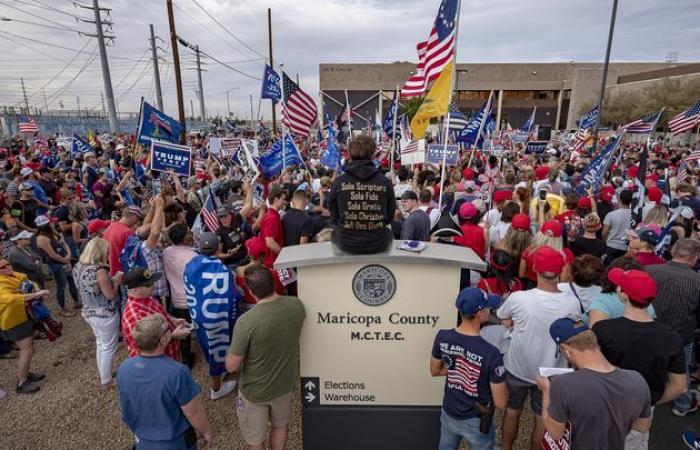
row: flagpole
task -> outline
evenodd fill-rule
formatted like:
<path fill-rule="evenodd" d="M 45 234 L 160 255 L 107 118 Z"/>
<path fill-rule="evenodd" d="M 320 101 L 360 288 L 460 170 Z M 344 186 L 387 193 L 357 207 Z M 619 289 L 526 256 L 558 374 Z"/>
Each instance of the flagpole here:
<path fill-rule="evenodd" d="M 486 119 L 486 110 L 484 109 L 478 132 L 474 142 L 472 146 L 472 149 L 467 167 L 471 167 L 472 160 L 477 147 L 478 141 L 481 136 Z M 489 113 L 490 114 L 492 106 L 492 97 L 495 90 L 491 90 L 488 102 L 487 102 Z"/>
<path fill-rule="evenodd" d="M 392 138 L 390 148 L 390 176 L 393 183 L 394 167 L 394 157 L 396 142 L 396 131 L 398 111 L 399 87 L 397 84 L 395 91 L 394 100 L 395 106 L 394 104 L 392 131 Z"/>
<path fill-rule="evenodd" d="M 452 73 L 450 81 L 450 85 L 449 98 L 447 106 L 446 118 L 444 122 L 443 143 L 442 162 L 440 182 L 440 187 L 438 205 L 438 211 L 442 212 L 442 204 L 446 172 L 446 165 L 447 143 L 449 133 L 450 117 L 450 106 L 452 102 L 453 92 L 457 70 L 457 53 L 458 41 L 459 23 L 461 4 L 461 0 L 458 0 L 455 18 L 455 38 L 453 54 L 453 62 Z"/>
<path fill-rule="evenodd" d="M 281 115 L 282 143 L 283 170 L 286 170 L 286 152 L 285 148 L 286 140 L 286 135 L 284 121 L 284 108 L 286 108 L 285 100 L 284 85 L 284 66 L 281 61 L 279 64 L 282 75 L 282 80 L 281 99 L 282 111 Z"/>
<path fill-rule="evenodd" d="M 665 109 L 665 106 L 661 108 L 655 119 L 647 140 L 646 146 L 648 151 L 649 147 L 650 148 L 652 136 L 660 120 L 662 115 L 666 108 Z"/>
<path fill-rule="evenodd" d="M 345 104 L 346 112 L 348 112 L 348 118 L 347 116 L 348 126 L 348 136 L 346 140 L 346 145 L 349 145 L 349 141 L 351 140 L 352 134 L 352 125 L 351 121 L 352 115 L 352 110 L 349 103 L 348 94 L 347 89 L 344 90 L 345 96 Z"/>

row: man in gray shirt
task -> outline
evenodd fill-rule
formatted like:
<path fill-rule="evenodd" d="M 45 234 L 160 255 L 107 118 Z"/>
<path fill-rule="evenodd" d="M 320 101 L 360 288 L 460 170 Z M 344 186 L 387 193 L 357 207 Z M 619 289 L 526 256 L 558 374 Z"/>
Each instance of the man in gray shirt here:
<path fill-rule="evenodd" d="M 639 372 L 615 368 L 602 354 L 595 335 L 581 319 L 567 317 L 556 320 L 550 327 L 550 335 L 557 345 L 558 349 L 577 371 L 550 378 L 540 376 L 537 381 L 543 395 L 542 419 L 546 430 L 542 442 L 546 448 L 563 448 L 609 450 L 625 448 L 625 438 L 631 430 L 646 432 L 651 426 L 650 390 Z"/>
<path fill-rule="evenodd" d="M 430 233 L 430 218 L 426 212 L 419 208 L 418 197 L 414 191 L 406 191 L 401 197 L 401 203 L 403 211 L 409 214 L 403 223 L 401 233 L 401 240 L 407 240 L 428 241 Z"/>
<path fill-rule="evenodd" d="M 630 206 L 632 201 L 633 195 L 630 190 L 622 190 L 619 195 L 619 208 L 607 214 L 603 222 L 602 237 L 606 242 L 606 247 L 603 260 L 606 266 L 610 264 L 616 258 L 624 255 L 627 250 L 629 244 L 627 236 L 627 232 L 631 229 L 630 218 L 631 220 L 631 211 Z"/>

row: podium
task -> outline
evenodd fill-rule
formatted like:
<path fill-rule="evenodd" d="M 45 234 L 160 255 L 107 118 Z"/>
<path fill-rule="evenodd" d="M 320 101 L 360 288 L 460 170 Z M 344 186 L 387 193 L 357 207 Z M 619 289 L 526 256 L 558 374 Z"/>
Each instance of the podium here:
<path fill-rule="evenodd" d="M 431 243 L 420 253 L 397 250 L 402 241 L 394 241 L 386 252 L 372 255 L 355 255 L 344 253 L 330 242 L 284 247 L 275 264 L 276 269 L 297 268 L 298 293 L 306 312 L 300 340 L 300 365 L 303 441 L 303 450 L 424 450 L 437 448 L 440 434 L 440 414 L 445 378 L 430 376 L 429 363 L 433 342 L 438 330 L 455 327 L 457 314 L 454 304 L 459 288 L 460 268 L 485 270 L 485 264 L 470 248 Z"/>

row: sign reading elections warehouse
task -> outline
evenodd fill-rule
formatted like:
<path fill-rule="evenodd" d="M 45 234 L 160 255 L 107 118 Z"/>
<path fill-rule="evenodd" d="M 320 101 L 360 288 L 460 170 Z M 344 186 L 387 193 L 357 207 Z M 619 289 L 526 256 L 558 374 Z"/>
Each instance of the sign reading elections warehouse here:
<path fill-rule="evenodd" d="M 189 147 L 177 145 L 167 142 L 153 140 L 151 143 L 151 170 L 158 171 L 167 171 L 171 170 L 175 173 L 184 176 L 190 176 L 191 154 Z"/>

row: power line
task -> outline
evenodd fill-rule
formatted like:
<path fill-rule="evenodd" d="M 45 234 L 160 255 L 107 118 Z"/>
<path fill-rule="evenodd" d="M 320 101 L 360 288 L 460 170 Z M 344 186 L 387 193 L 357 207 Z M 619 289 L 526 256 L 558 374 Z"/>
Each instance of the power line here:
<path fill-rule="evenodd" d="M 218 25 L 228 34 L 241 44 L 256 54 L 264 58 L 267 57 L 253 48 L 233 34 L 202 6 L 197 0 L 193 0 L 194 3 L 211 19 Z"/>
<path fill-rule="evenodd" d="M 97 47 L 94 48 L 91 54 L 91 57 L 83 66 L 77 73 L 73 78 L 72 78 L 63 86 L 55 93 L 49 96 L 52 100 L 45 102 L 49 105 L 53 104 L 53 102 L 69 88 L 72 84 L 85 70 L 94 60 L 96 56 Z"/>
<path fill-rule="evenodd" d="M 4 35 L 10 35 L 18 39 L 23 39 L 32 42 L 52 47 L 74 52 L 82 54 L 87 54 L 87 52 L 72 48 L 61 46 L 47 42 L 34 39 L 30 38 L 24 36 L 9 32 L 0 33 L 0 37 L 8 37 Z M 134 58 L 124 57 L 110 56 L 110 59 L 122 60 L 127 61 L 138 61 Z M 24 45 L 26 47 L 50 57 L 55 60 L 63 61 L 63 59 L 58 58 L 53 55 L 47 54 Z"/>
<path fill-rule="evenodd" d="M 116 101 L 120 101 L 126 97 L 136 85 L 137 84 L 143 79 L 149 70 L 150 69 L 150 65 L 146 65 L 144 69 L 139 76 L 135 82 L 123 93 L 122 94 Z"/>
<path fill-rule="evenodd" d="M 0 21 L 4 21 L 21 23 L 29 25 L 42 27 L 55 30 L 73 32 L 80 34 L 81 32 L 77 30 L 61 27 L 34 22 L 17 19 L 6 17 L 0 17 Z"/>
<path fill-rule="evenodd" d="M 33 0 L 33 2 L 39 4 L 37 5 L 25 1 L 19 0 L 14 0 L 15 2 L 23 4 L 29 6 L 63 14 L 74 19 L 78 18 L 72 14 L 66 12 L 54 7 L 49 6 L 37 0 Z"/>
<path fill-rule="evenodd" d="M 47 22 L 52 24 L 66 29 L 72 31 L 78 31 L 70 28 L 65 25 L 60 23 L 32 13 L 16 7 L 1 1 L 0 3 L 10 8 L 22 13 Z"/>
<path fill-rule="evenodd" d="M 4 38 L 13 42 L 18 45 L 29 49 L 35 52 L 42 54 L 51 58 L 51 59 L 63 62 L 63 60 L 55 56 L 34 48 L 7 36 L 9 34 L 13 34 L 11 33 L 6 32 L 4 33 L 0 33 L 0 38 Z"/>
<path fill-rule="evenodd" d="M 205 30 L 214 36 L 218 39 L 223 43 L 231 48 L 241 55 L 243 55 L 240 49 L 236 47 L 231 44 L 219 34 L 213 31 L 210 27 L 206 25 L 197 18 L 191 14 L 186 11 L 177 4 L 173 3 L 174 7 L 185 15 L 192 20 L 196 22 Z"/>
<path fill-rule="evenodd" d="M 262 79 L 249 74 L 244 72 L 229 65 L 225 63 L 205 52 L 200 49 L 201 54 L 206 57 L 209 58 L 223 66 L 228 68 L 231 70 L 254 80 L 261 81 Z"/>

